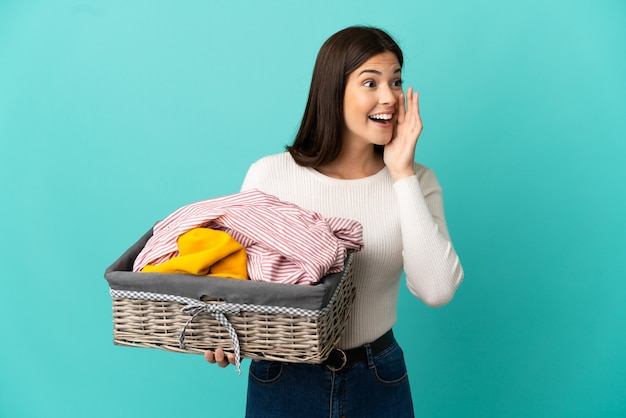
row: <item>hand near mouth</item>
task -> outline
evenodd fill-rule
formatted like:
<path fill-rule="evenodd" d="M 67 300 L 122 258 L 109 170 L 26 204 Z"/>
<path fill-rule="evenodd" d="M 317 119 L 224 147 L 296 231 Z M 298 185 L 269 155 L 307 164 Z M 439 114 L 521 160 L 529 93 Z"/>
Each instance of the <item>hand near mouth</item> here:
<path fill-rule="evenodd" d="M 409 87 L 406 94 L 407 98 L 405 107 L 405 101 L 404 94 L 400 94 L 398 101 L 398 119 L 394 134 L 391 140 L 384 148 L 384 162 L 388 169 L 394 182 L 402 178 L 415 175 L 414 166 L 414 156 L 417 142 L 422 129 L 422 123 L 419 111 L 418 93 L 413 91 L 413 87 Z"/>

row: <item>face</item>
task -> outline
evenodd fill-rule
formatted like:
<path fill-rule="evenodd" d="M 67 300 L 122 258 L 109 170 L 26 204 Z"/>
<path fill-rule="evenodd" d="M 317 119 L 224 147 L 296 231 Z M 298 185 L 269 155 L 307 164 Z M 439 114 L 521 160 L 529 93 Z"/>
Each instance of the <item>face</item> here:
<path fill-rule="evenodd" d="M 373 56 L 348 76 L 344 96 L 344 117 L 343 144 L 386 145 L 392 138 L 397 119 L 398 100 L 402 90 L 401 67 L 395 54 L 390 51 Z"/>

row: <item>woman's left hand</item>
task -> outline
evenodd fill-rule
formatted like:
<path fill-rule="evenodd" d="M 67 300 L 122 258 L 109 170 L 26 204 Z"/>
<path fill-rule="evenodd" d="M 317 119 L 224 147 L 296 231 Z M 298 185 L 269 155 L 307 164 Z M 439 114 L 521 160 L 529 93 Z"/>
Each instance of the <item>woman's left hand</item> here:
<path fill-rule="evenodd" d="M 422 122 L 419 113 L 419 94 L 409 87 L 406 94 L 407 98 L 406 108 L 404 94 L 400 94 L 398 101 L 398 116 L 397 123 L 392 140 L 384 147 L 384 162 L 387 167 L 394 181 L 407 177 L 415 175 L 414 166 L 414 156 L 417 142 L 422 129 Z"/>

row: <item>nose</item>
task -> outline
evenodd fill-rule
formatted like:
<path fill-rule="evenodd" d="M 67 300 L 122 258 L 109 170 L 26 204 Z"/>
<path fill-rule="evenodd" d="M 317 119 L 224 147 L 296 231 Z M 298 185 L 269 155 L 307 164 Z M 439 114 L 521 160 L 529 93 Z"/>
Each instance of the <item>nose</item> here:
<path fill-rule="evenodd" d="M 399 93 L 395 92 L 389 85 L 383 85 L 379 90 L 379 103 L 389 106 L 394 106 L 397 102 Z"/>

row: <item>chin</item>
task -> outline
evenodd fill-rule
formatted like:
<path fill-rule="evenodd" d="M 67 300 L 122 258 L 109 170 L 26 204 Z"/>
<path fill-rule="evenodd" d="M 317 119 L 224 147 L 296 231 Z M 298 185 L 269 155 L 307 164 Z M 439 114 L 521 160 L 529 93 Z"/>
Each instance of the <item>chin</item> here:
<path fill-rule="evenodd" d="M 387 145 L 391 142 L 391 138 L 386 138 L 388 139 L 381 139 L 372 141 L 373 146 L 374 145 L 383 146 Z"/>

